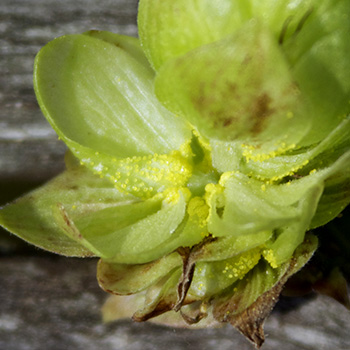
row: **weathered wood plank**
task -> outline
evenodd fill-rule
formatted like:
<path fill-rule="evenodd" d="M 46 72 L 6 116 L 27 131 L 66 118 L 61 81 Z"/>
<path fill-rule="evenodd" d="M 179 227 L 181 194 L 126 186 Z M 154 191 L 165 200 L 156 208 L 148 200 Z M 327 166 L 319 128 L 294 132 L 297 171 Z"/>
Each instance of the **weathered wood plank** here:
<path fill-rule="evenodd" d="M 34 57 L 40 48 L 55 37 L 70 33 L 80 33 L 90 29 L 97 29 L 113 31 L 124 34 L 137 36 L 136 20 L 137 0 L 102 1 L 86 0 L 73 1 L 63 0 L 59 1 L 47 0 L 2 0 L 0 4 L 0 174 L 0 180 L 36 183 L 49 178 L 63 169 L 63 156 L 65 148 L 62 143 L 58 141 L 55 134 L 39 110 L 32 87 L 32 78 Z M 0 205 L 11 195 L 0 194 Z M 14 183 L 11 190 L 15 190 Z"/>
<path fill-rule="evenodd" d="M 28 256 L 4 257 L 0 258 L 0 349 L 12 350 L 39 349 L 46 348 L 52 350 L 96 350 L 141 350 L 192 350 L 196 348 L 206 350 L 218 349 L 223 350 L 229 349 L 250 350 L 254 348 L 229 325 L 219 329 L 195 330 L 173 329 L 146 323 L 140 324 L 125 320 L 104 325 L 101 321 L 100 308 L 105 298 L 105 293 L 98 288 L 95 278 L 95 260 L 68 259 L 60 257 L 43 255 L 38 257 Z M 320 297 L 313 300 L 284 300 L 268 320 L 265 328 L 268 335 L 264 348 L 272 350 L 327 350 L 331 349 L 342 350 L 350 350 L 350 316 L 343 307 L 325 297 Z"/>

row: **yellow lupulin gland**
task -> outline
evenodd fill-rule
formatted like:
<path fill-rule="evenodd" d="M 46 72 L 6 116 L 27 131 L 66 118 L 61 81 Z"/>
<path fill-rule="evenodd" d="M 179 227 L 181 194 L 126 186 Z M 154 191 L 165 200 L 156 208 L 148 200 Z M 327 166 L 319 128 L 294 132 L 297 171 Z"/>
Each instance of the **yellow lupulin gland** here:
<path fill-rule="evenodd" d="M 204 229 L 207 225 L 207 221 L 209 213 L 209 208 L 204 199 L 200 197 L 194 197 L 188 202 L 187 212 L 189 215 L 189 220 L 196 221 L 199 227 Z"/>
<path fill-rule="evenodd" d="M 274 158 L 285 153 L 286 152 L 296 148 L 296 144 L 292 144 L 287 146 L 286 143 L 282 142 L 279 147 L 275 150 L 271 151 L 267 153 L 259 153 L 258 148 L 253 145 L 242 144 L 241 146 L 243 149 L 243 154 L 242 152 L 243 157 L 245 157 L 247 163 L 252 160 L 252 161 L 257 162 L 262 162 L 272 158 Z"/>
<path fill-rule="evenodd" d="M 242 279 L 253 267 L 257 265 L 261 257 L 261 248 L 257 247 L 235 257 L 227 260 L 225 267 L 221 273 L 225 273 L 228 278 L 237 280 L 238 279 Z"/>
<path fill-rule="evenodd" d="M 269 249 L 265 249 L 262 253 L 266 261 L 270 264 L 272 268 L 277 268 L 278 266 L 276 259 L 274 255 L 273 250 Z"/>

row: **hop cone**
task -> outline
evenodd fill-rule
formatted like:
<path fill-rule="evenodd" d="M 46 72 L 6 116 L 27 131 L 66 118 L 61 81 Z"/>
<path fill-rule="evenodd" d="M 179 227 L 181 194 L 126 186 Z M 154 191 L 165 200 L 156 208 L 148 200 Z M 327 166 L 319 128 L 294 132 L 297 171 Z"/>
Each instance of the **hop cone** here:
<path fill-rule="evenodd" d="M 47 44 L 36 57 L 34 69 L 34 87 L 42 112 L 69 149 L 66 156 L 67 170 L 49 183 L 0 210 L 0 224 L 23 239 L 47 250 L 68 256 L 99 256 L 98 281 L 105 291 L 124 297 L 135 320 L 142 321 L 167 313 L 177 315 L 189 324 L 231 323 L 259 347 L 264 339 L 262 326 L 288 279 L 306 264 L 317 248 L 317 238 L 310 231 L 326 224 L 338 216 L 350 201 L 350 39 L 350 2 L 346 0 L 271 1 L 267 0 L 140 0 L 138 22 L 140 40 L 103 31 L 95 31 L 60 37 Z"/>

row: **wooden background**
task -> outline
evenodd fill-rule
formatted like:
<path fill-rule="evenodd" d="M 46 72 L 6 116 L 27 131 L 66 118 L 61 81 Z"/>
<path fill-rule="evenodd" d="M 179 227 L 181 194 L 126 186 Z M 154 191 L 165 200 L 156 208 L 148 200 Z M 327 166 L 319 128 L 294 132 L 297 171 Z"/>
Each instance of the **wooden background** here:
<path fill-rule="evenodd" d="M 61 349 L 88 350 L 150 350 L 201 349 L 240 350 L 253 349 L 230 325 L 221 329 L 200 330 L 194 331 L 173 329 L 147 324 L 136 324 L 129 321 L 120 321 L 105 325 L 101 321 L 100 308 L 107 295 L 99 289 L 95 277 L 95 260 L 67 259 L 33 249 L 15 239 L 5 232 L 0 230 L 0 349 L 9 350 Z M 0 0 L 0 206 L 51 178 L 63 169 L 63 156 L 65 149 L 41 114 L 36 102 L 32 87 L 32 66 L 35 55 L 42 46 L 55 37 L 69 33 L 78 33 L 91 29 L 107 30 L 137 36 L 136 22 L 137 0 Z M 282 299 L 266 324 L 267 341 L 262 349 L 307 350 L 350 350 L 350 313 L 342 306 L 325 297 L 310 297 L 302 299 Z"/>

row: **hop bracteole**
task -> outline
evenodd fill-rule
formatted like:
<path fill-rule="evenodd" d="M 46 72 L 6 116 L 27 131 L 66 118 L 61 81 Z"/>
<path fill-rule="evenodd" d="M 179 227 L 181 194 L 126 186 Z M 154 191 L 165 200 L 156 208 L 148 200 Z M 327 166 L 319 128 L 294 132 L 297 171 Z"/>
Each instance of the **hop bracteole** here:
<path fill-rule="evenodd" d="M 272 8 L 270 1 L 234 0 L 207 1 L 187 0 L 140 0 L 138 21 L 140 40 L 99 30 L 60 37 L 47 44 L 36 57 L 34 69 L 34 88 L 42 111 L 57 133 L 69 148 L 66 158 L 67 170 L 49 183 L 0 210 L 0 225 L 32 244 L 68 256 L 99 256 L 98 280 L 102 288 L 113 294 L 124 296 L 135 308 L 133 318 L 142 321 L 158 316 L 159 322 L 207 325 L 228 321 L 259 347 L 264 340 L 263 323 L 277 300 L 286 281 L 306 264 L 317 248 L 317 238 L 309 231 L 327 223 L 339 215 L 350 202 L 350 39 L 350 2 L 346 0 L 277 1 Z M 106 320 L 125 315 L 118 298 L 120 308 L 114 313 L 109 301 L 104 312 Z"/>

